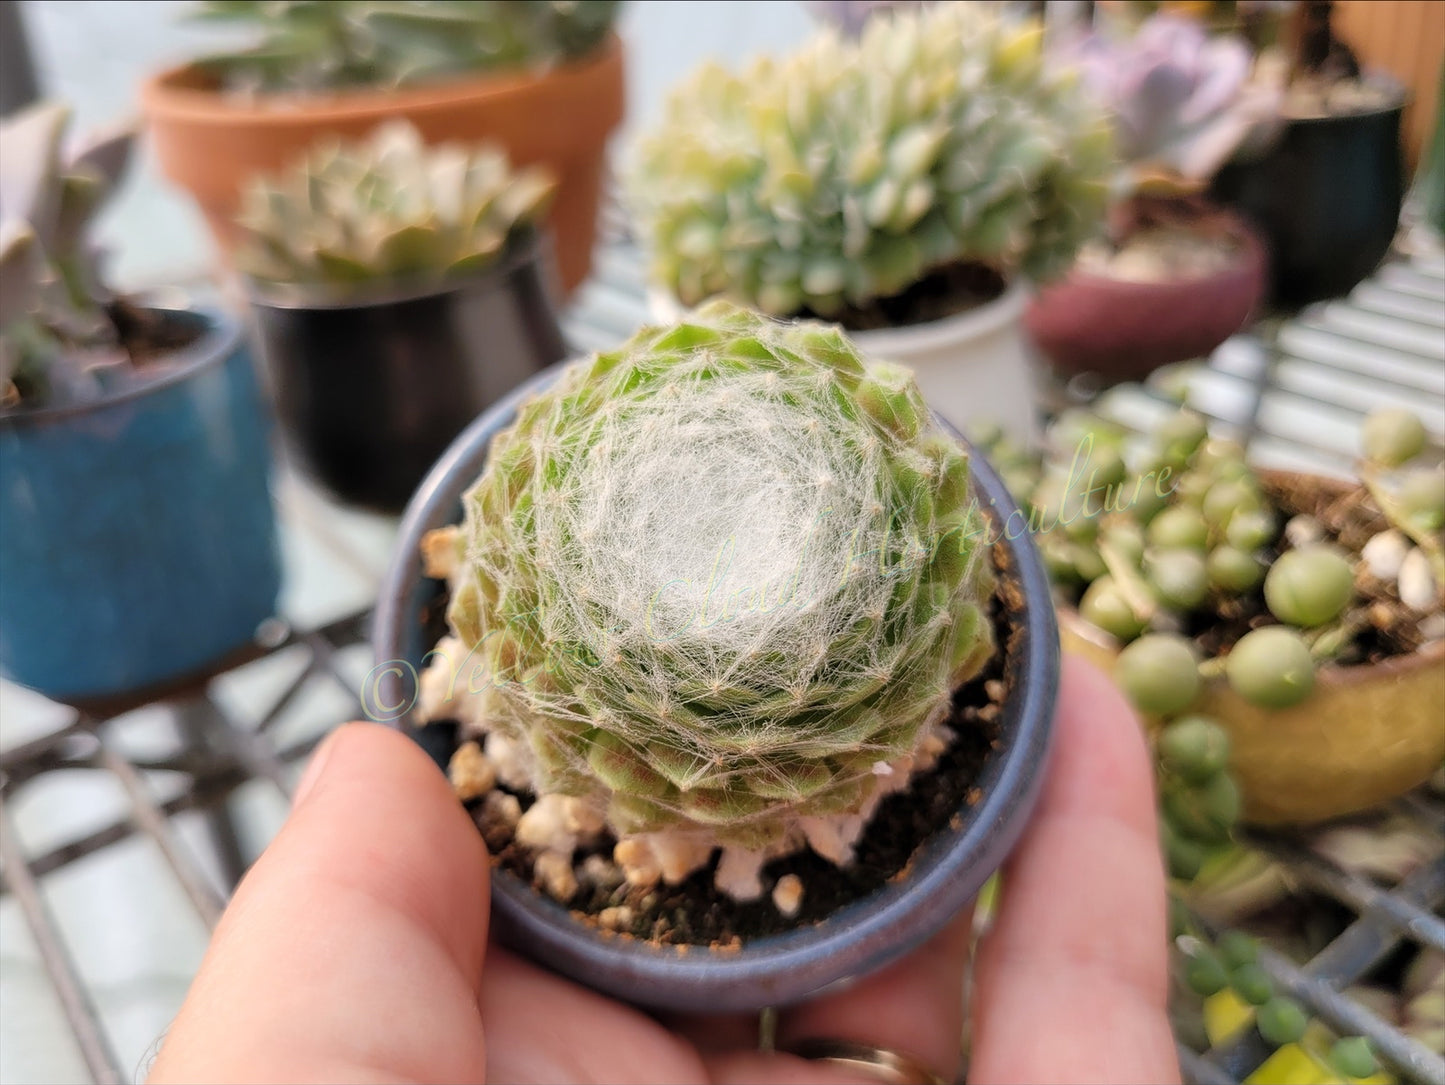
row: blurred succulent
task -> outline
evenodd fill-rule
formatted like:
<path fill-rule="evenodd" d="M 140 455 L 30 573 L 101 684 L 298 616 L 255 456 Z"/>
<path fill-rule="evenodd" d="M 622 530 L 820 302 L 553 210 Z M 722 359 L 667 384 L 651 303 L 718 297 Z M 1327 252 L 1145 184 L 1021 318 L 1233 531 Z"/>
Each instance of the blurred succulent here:
<path fill-rule="evenodd" d="M 476 273 L 498 261 L 518 234 L 533 227 L 546 210 L 556 185 L 542 166 L 512 172 L 506 154 L 493 146 L 425 145 L 418 131 L 406 121 L 391 121 L 377 129 L 362 142 L 329 141 L 314 148 L 305 158 L 278 176 L 254 178 L 245 191 L 239 220 L 244 240 L 237 263 L 249 275 L 262 281 L 324 285 L 344 289 L 397 280 L 435 279 Z"/>
<path fill-rule="evenodd" d="M 810 313 L 847 318 L 848 309 L 900 294 L 936 271 L 973 263 L 1042 280 L 1065 271 L 1077 250 L 1099 227 L 1112 160 L 1108 127 L 1101 113 L 1080 101 L 1072 74 L 1044 65 L 1039 26 L 1008 24 L 985 5 L 955 3 L 883 14 L 869 22 L 858 41 L 845 41 L 830 28 L 789 58 L 759 60 L 739 74 L 708 64 L 671 95 L 664 120 L 641 139 L 628 179 L 631 201 L 651 247 L 653 277 L 687 305 L 720 294 L 780 316 Z"/>
<path fill-rule="evenodd" d="M 1377 411 L 1364 422 L 1359 476 L 1390 528 L 1381 532 L 1375 511 L 1366 508 L 1348 548 L 1309 515 L 1291 515 L 1283 496 L 1249 467 L 1239 444 L 1210 436 L 1200 416 L 1185 410 L 1164 417 L 1152 432 L 1132 439 L 1119 426 L 1080 412 L 1065 412 L 1050 429 L 1048 456 L 1028 456 L 993 434 L 978 435 L 978 441 L 1005 474 L 1013 494 L 1030 508 L 1029 524 L 1063 599 L 1075 603 L 1081 617 L 1121 644 L 1113 675 L 1136 708 L 1155 720 L 1163 844 L 1173 876 L 1190 881 L 1231 848 L 1230 831 L 1240 812 L 1240 792 L 1228 772 L 1228 737 L 1220 723 L 1196 713 L 1204 678 L 1223 677 L 1238 696 L 1263 709 L 1282 709 L 1308 701 L 1320 662 L 1362 663 L 1381 634 L 1400 637 L 1399 653 L 1444 635 L 1445 471 L 1418 465 L 1430 439 L 1418 418 L 1405 411 Z"/>
<path fill-rule="evenodd" d="M 516 423 L 493 440 L 487 468 L 465 499 L 464 563 L 454 577 L 448 620 L 487 678 L 477 711 L 488 729 L 524 751 L 536 792 L 584 798 L 619 836 L 662 830 L 692 832 L 711 842 L 760 848 L 781 842 L 808 816 L 857 812 L 891 768 L 911 755 L 945 715 L 953 687 L 976 674 L 995 650 L 988 615 L 992 575 L 963 447 L 934 427 L 910 374 L 894 365 L 867 365 L 835 327 L 782 323 L 715 301 L 672 328 L 646 327 L 618 349 L 577 364 L 520 410 Z"/>
<path fill-rule="evenodd" d="M 255 32 L 258 41 L 248 49 L 206 57 L 198 62 L 231 90 L 262 92 L 317 92 L 356 86 L 398 87 L 494 70 L 545 67 L 583 57 L 597 47 L 614 23 L 621 0 L 408 0 L 207 0 L 197 5 L 196 18 L 227 23 Z"/>
<path fill-rule="evenodd" d="M 109 132 L 68 151 L 63 145 L 71 111 L 63 104 L 43 101 L 0 120 L 0 339 L 0 408 L 97 396 L 107 373 L 129 364 L 106 306 L 110 298 L 97 273 L 97 253 L 89 235 L 91 221 L 125 169 L 134 133 L 130 128 Z"/>
<path fill-rule="evenodd" d="M 1197 184 L 1205 182 L 1244 144 L 1268 139 L 1277 120 L 1281 91 L 1277 86 L 1251 80 L 1253 53 L 1244 39 L 1228 35 L 1210 35 L 1200 21 L 1181 15 L 1160 12 L 1146 20 L 1131 34 L 1090 33 L 1069 39 L 1056 53 L 1059 61 L 1080 65 L 1086 86 L 1111 113 L 1119 155 L 1127 165 L 1120 184 L 1127 189 L 1160 184 L 1159 172 Z"/>

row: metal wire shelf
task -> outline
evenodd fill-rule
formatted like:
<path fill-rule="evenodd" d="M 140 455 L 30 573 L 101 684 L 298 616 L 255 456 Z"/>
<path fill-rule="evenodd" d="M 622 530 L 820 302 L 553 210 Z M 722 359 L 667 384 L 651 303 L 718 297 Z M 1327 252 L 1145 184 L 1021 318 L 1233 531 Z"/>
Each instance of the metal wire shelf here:
<path fill-rule="evenodd" d="M 219 690 L 222 674 L 162 703 L 174 740 L 161 752 L 137 750 L 127 733 L 138 726 L 134 712 L 104 718 L 76 712 L 44 733 L 0 752 L 0 900 L 13 899 L 36 946 L 86 1068 L 96 1082 L 120 1082 L 129 1078 L 72 949 L 75 933 L 60 922 L 46 900 L 46 879 L 137 836 L 152 841 L 193 912 L 207 929 L 215 925 L 229 892 L 260 845 L 248 849 L 228 812 L 239 790 L 258 780 L 283 800 L 290 795 L 298 763 L 320 739 L 320 730 L 298 735 L 277 724 L 307 689 L 321 682 L 357 715 L 360 680 L 342 657 L 363 655 L 368 614 L 364 607 L 316 625 L 288 629 L 257 654 L 261 660 L 289 652 L 304 662 L 263 704 L 242 712 Z M 1263 463 L 1330 471 L 1347 463 L 1361 412 L 1377 402 L 1409 401 L 1436 434 L 1445 433 L 1445 260 L 1430 257 L 1396 261 L 1345 300 L 1330 303 L 1254 337 L 1240 337 L 1185 375 L 1194 403 L 1219 425 L 1233 428 Z M 1327 946 L 1304 963 L 1267 949 L 1261 962 L 1276 984 L 1337 1030 L 1368 1036 L 1382 1060 L 1401 1080 L 1445 1085 L 1445 1060 L 1342 992 L 1403 946 L 1427 946 L 1445 953 L 1445 837 L 1445 803 L 1423 792 L 1396 803 L 1396 810 L 1433 830 L 1441 845 L 1434 856 L 1397 884 L 1382 884 L 1323 859 L 1297 834 L 1253 834 L 1249 841 L 1283 864 L 1300 884 L 1352 917 Z M 567 317 L 568 338 L 582 351 L 612 345 L 645 318 L 642 261 L 617 213 L 610 212 L 593 279 L 582 289 Z M 11 810 L 21 793 L 48 776 L 73 770 L 110 778 L 126 797 L 123 813 L 81 835 L 36 850 L 25 847 Z M 1180 1058 L 1187 1079 L 1207 1084 L 1243 1081 L 1271 1050 L 1252 1029 L 1218 1049 L 1200 1052 L 1181 1045 Z M 1104 391 L 1096 405 L 1123 423 L 1143 425 L 1171 402 L 1159 387 L 1131 385 Z M 202 815 L 206 831 L 201 848 L 177 827 L 180 818 Z M 337 542 L 335 525 L 312 523 L 323 549 Z M 1057 390 L 1061 402 L 1079 396 L 1076 388 Z M 283 491 L 283 517 L 292 513 Z"/>

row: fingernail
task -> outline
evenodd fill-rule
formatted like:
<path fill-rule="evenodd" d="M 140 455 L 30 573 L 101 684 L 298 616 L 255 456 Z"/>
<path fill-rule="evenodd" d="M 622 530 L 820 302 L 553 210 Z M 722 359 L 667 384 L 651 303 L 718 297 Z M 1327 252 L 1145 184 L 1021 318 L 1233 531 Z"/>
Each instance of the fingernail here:
<path fill-rule="evenodd" d="M 329 734 L 313 753 L 293 793 L 292 804 L 293 808 L 299 805 L 313 790 L 322 777 L 333 750 L 346 726 L 344 725 Z"/>

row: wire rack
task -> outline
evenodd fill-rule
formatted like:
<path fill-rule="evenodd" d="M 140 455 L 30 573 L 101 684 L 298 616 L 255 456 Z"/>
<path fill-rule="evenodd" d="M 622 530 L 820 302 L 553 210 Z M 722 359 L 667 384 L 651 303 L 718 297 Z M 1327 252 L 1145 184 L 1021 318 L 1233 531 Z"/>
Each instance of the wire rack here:
<path fill-rule="evenodd" d="M 343 612 L 320 622 L 293 613 L 266 630 L 249 659 L 154 704 L 124 705 L 108 716 L 59 710 L 41 732 L 0 751 L 0 906 L 17 909 L 87 1074 L 97 1082 L 127 1081 L 143 1072 L 146 1053 L 119 1050 L 115 1023 L 97 1008 L 97 987 L 85 968 L 85 931 L 56 912 L 48 888 L 51 881 L 140 837 L 161 857 L 150 876 L 171 882 L 203 933 L 214 926 L 235 883 L 279 823 L 302 759 L 335 721 L 356 715 L 367 663 L 365 593 Z M 1436 256 L 1397 259 L 1351 296 L 1227 344 L 1208 362 L 1173 376 L 1188 383 L 1194 405 L 1245 440 L 1262 463 L 1338 472 L 1347 465 L 1362 411 L 1385 402 L 1415 407 L 1437 435 L 1445 434 L 1445 264 Z M 1261 961 L 1276 983 L 1337 1031 L 1368 1036 L 1385 1066 L 1402 1081 L 1445 1084 L 1445 1060 L 1342 992 L 1412 943 L 1445 951 L 1445 846 L 1394 885 L 1346 870 L 1312 851 L 1305 837 L 1276 834 L 1250 838 L 1285 867 L 1296 882 L 1349 917 L 1340 933 L 1309 960 L 1297 961 L 1267 947 Z M 583 351 L 614 345 L 645 317 L 641 258 L 615 213 L 608 220 L 593 279 L 582 289 L 565 321 L 570 340 Z M 368 546 L 358 547 L 342 513 L 322 508 L 293 479 L 285 479 L 278 496 L 286 530 L 306 536 L 309 551 L 287 565 L 296 578 L 334 562 L 364 568 L 373 582 L 388 545 L 390 525 L 367 524 Z M 77 774 L 102 779 L 120 796 L 112 815 L 76 834 L 34 842 L 16 826 L 25 795 L 49 778 Z M 1205 1084 L 1243 1081 L 1270 1052 L 1252 1029 L 1221 1048 L 1200 1052 L 1181 1044 L 1180 1057 L 1187 1078 Z M 1172 403 L 1168 388 L 1131 385 L 1098 392 L 1077 386 L 1052 390 L 1060 402 L 1087 396 L 1119 421 L 1142 427 Z M 1422 792 L 1399 802 L 1397 810 L 1439 836 L 1445 810 L 1438 798 Z M 270 802 L 271 819 L 248 833 L 238 813 L 259 788 Z M 307 726 L 295 723 L 301 702 L 313 703 Z M 244 678 L 253 689 L 239 698 L 230 687 Z"/>

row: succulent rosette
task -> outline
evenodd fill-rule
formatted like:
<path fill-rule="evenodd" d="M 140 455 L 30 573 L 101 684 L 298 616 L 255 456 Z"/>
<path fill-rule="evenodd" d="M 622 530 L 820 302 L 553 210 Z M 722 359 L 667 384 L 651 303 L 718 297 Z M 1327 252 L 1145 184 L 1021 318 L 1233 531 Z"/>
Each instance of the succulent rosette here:
<path fill-rule="evenodd" d="M 740 73 L 706 65 L 672 94 L 664 119 L 641 140 L 628 184 L 632 202 L 653 253 L 653 276 L 687 305 L 722 294 L 776 315 L 811 313 L 827 316 L 901 292 L 937 269 L 971 262 L 1040 280 L 1062 273 L 1100 225 L 1112 163 L 1110 130 L 1103 112 L 1084 99 L 1070 70 L 1044 65 L 1039 25 L 1006 21 L 986 5 L 957 3 L 879 15 L 851 42 L 830 28 L 785 60 L 761 59 Z"/>
<path fill-rule="evenodd" d="M 953 689 L 977 673 L 995 650 L 988 610 L 993 581 L 982 515 L 971 492 L 967 450 L 935 424 L 908 372 L 892 365 L 866 364 L 837 328 L 811 323 L 786 324 L 717 301 L 672 328 L 644 328 L 622 347 L 576 364 L 520 409 L 516 422 L 493 441 L 486 469 L 466 498 L 448 618 L 469 654 L 470 718 L 519 749 L 535 792 L 584 799 L 616 835 L 683 829 L 719 843 L 762 849 L 786 840 L 803 819 L 861 810 L 884 778 L 910 769 L 910 756 L 946 715 Z"/>
<path fill-rule="evenodd" d="M 240 268 L 256 280 L 347 289 L 378 282 L 458 277 L 481 272 L 501 259 L 516 236 L 536 226 L 550 205 L 557 183 L 549 171 L 539 165 L 513 170 L 505 152 L 496 146 L 445 144 L 429 148 L 414 125 L 400 120 L 380 125 L 365 141 L 326 140 L 278 176 L 253 178 L 246 189 L 238 222 L 246 242 L 237 255 Z"/>

